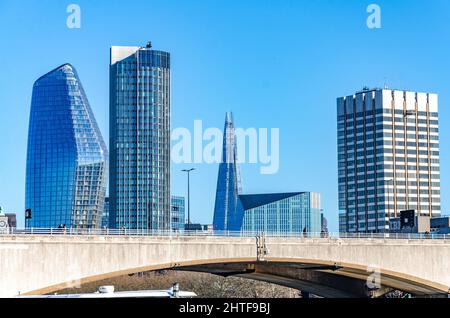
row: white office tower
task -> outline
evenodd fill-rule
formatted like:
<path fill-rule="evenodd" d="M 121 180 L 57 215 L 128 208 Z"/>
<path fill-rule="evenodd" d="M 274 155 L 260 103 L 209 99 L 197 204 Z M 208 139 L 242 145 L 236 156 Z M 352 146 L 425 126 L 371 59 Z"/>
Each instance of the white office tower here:
<path fill-rule="evenodd" d="M 415 210 L 418 214 L 430 216 L 440 216 L 440 201 L 439 135 L 438 128 L 438 98 L 435 94 L 383 89 L 364 89 L 354 95 L 337 98 L 338 142 L 339 224 L 340 232 L 389 232 L 389 217 L 395 217 L 403 210 Z"/>

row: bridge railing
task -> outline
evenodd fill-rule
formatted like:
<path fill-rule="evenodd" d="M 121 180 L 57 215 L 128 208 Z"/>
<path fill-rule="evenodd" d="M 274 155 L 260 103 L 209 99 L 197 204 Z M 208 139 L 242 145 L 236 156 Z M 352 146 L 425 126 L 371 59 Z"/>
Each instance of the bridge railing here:
<path fill-rule="evenodd" d="M 168 236 L 172 237 L 187 236 L 206 236 L 229 237 L 253 237 L 258 236 L 294 238 L 292 237 L 315 238 L 344 239 L 349 238 L 353 239 L 357 238 L 366 239 L 429 239 L 450 240 L 450 234 L 426 233 L 353 233 L 295 232 L 281 233 L 273 232 L 239 231 L 196 230 L 169 230 L 127 229 L 89 228 L 84 229 L 74 228 L 7 228 L 0 231 L 0 236 L 11 235 L 58 235 L 81 236 Z"/>

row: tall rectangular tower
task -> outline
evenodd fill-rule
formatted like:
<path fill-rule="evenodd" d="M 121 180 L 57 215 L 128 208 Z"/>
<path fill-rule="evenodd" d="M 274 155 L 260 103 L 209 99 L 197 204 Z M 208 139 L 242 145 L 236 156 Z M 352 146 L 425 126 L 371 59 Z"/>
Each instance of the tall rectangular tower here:
<path fill-rule="evenodd" d="M 338 160 L 339 224 L 340 232 L 387 232 L 389 228 L 389 217 L 397 216 L 401 210 L 415 210 L 419 215 L 440 216 L 440 182 L 438 112 L 438 98 L 436 94 L 384 89 L 364 89 L 356 94 L 337 99 Z"/>
<path fill-rule="evenodd" d="M 170 54 L 166 52 L 153 50 L 150 43 L 145 47 L 135 47 L 113 46 L 111 50 L 110 73 L 110 146 L 111 150 L 110 165 L 111 176 L 110 181 L 110 227 L 117 228 L 162 230 L 170 227 L 170 69 Z"/>

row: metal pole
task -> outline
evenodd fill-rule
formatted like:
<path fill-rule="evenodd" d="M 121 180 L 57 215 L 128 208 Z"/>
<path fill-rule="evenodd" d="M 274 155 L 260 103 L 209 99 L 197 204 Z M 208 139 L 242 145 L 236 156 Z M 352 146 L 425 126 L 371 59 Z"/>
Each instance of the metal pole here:
<path fill-rule="evenodd" d="M 192 170 L 188 170 L 187 172 L 188 178 L 188 227 L 191 222 L 190 221 L 190 171 Z"/>
<path fill-rule="evenodd" d="M 184 169 L 181 171 L 186 172 L 187 172 L 188 178 L 188 218 L 187 222 L 188 226 L 188 230 L 190 230 L 190 226 L 191 222 L 190 217 L 190 172 L 194 170 L 195 170 L 195 168 L 192 168 L 188 169 Z"/>

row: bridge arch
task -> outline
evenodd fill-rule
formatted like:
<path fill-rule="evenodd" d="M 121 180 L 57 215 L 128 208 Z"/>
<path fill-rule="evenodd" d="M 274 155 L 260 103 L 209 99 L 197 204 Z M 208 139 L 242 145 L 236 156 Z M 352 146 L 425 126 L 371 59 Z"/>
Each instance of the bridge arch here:
<path fill-rule="evenodd" d="M 450 290 L 447 286 L 406 274 L 380 268 L 370 272 L 366 265 L 337 262 L 326 260 L 295 258 L 269 258 L 263 261 L 257 261 L 253 258 L 217 259 L 202 259 L 169 263 L 150 264 L 143 266 L 78 278 L 76 284 L 84 284 L 134 273 L 161 270 L 178 270 L 200 272 L 223 276 L 234 276 L 263 281 L 314 293 L 320 296 L 355 297 L 370 296 L 370 289 L 366 287 L 368 279 L 372 284 L 380 283 L 378 288 L 384 292 L 394 289 L 405 291 L 415 295 L 427 295 L 448 294 Z M 66 281 L 61 283 L 41 288 L 25 293 L 25 295 L 48 294 L 69 287 L 73 281 Z M 371 279 L 370 275 L 379 275 L 379 283 L 376 276 Z"/>
<path fill-rule="evenodd" d="M 367 270 L 372 267 L 379 271 L 382 287 L 394 288 L 420 295 L 448 294 L 450 283 L 450 263 L 442 261 L 450 258 L 450 241 L 436 240 L 302 238 L 266 238 L 267 253 L 262 256 L 256 238 L 249 237 L 180 236 L 176 237 L 160 236 L 118 236 L 6 235 L 0 237 L 0 268 L 9 273 L 0 283 L 0 296 L 5 297 L 21 294 L 48 293 L 67 287 L 67 281 L 90 282 L 131 273 L 162 269 L 176 269 L 207 272 L 220 275 L 232 275 L 271 282 L 312 292 L 320 295 L 365 296 L 365 284 L 371 272 Z M 70 268 L 76 268 L 75 274 L 69 272 Z"/>

